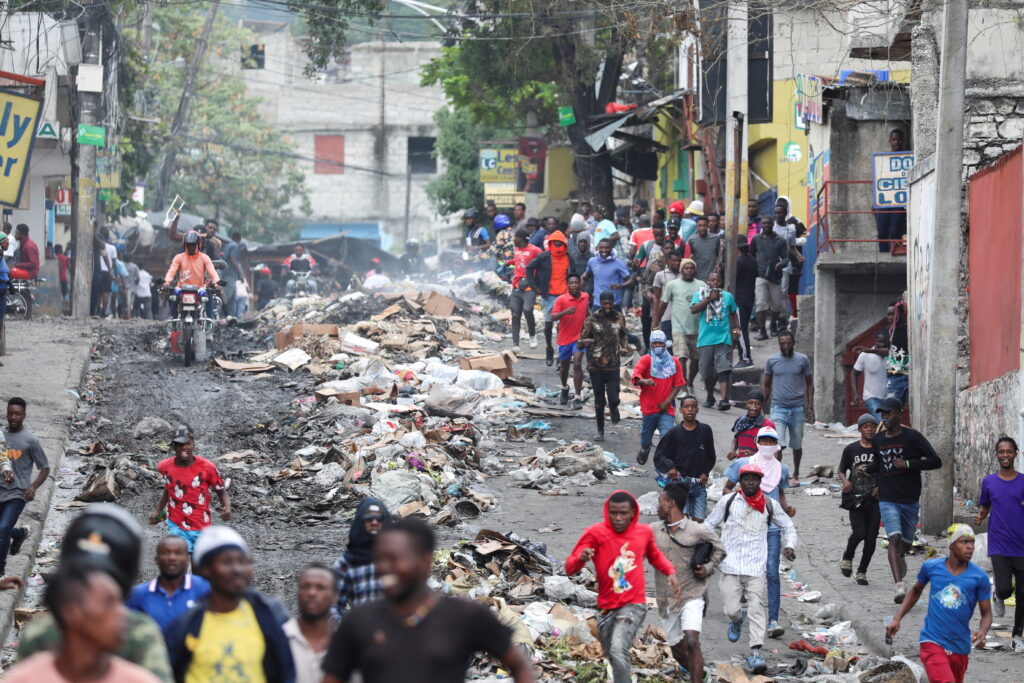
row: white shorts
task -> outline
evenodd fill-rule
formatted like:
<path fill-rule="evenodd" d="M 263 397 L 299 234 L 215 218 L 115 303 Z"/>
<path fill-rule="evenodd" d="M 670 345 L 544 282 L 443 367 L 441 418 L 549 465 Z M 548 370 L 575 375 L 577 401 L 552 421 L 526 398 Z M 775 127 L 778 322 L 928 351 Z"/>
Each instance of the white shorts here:
<path fill-rule="evenodd" d="M 701 632 L 702 621 L 705 602 L 703 598 L 698 598 L 689 601 L 680 606 L 670 608 L 668 616 L 663 621 L 668 646 L 674 646 L 683 640 L 685 631 L 692 631 Z"/>

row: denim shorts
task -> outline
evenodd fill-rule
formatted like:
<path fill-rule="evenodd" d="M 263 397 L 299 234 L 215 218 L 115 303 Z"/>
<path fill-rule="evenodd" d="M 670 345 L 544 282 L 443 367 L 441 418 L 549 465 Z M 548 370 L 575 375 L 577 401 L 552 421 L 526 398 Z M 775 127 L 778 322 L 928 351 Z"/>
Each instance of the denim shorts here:
<path fill-rule="evenodd" d="M 907 503 L 883 502 L 879 501 L 879 508 L 882 522 L 886 531 L 886 535 L 890 538 L 895 535 L 901 535 L 904 542 L 912 543 L 916 536 L 916 529 L 919 516 L 920 502 Z"/>
<path fill-rule="evenodd" d="M 770 413 L 771 420 L 775 423 L 779 439 L 779 445 L 783 448 L 789 447 L 793 450 L 801 450 L 804 431 L 805 417 L 805 406 L 789 408 L 778 406 L 772 406 Z"/>
<path fill-rule="evenodd" d="M 541 305 L 544 322 L 552 322 L 552 313 L 554 304 L 558 297 L 558 295 L 542 295 Z"/>

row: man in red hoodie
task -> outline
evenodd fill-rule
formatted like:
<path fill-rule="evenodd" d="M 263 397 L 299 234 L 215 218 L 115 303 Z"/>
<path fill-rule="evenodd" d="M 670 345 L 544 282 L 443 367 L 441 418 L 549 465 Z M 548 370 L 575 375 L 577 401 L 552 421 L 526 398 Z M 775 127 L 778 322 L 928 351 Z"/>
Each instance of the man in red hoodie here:
<path fill-rule="evenodd" d="M 563 232 L 556 230 L 547 237 L 547 250 L 538 255 L 525 265 L 525 279 L 528 287 L 541 295 L 544 318 L 544 333 L 546 344 L 546 363 L 549 367 L 554 365 L 555 352 L 552 342 L 552 335 L 554 327 L 552 312 L 556 299 L 567 292 L 567 279 L 571 269 L 566 238 Z"/>
<path fill-rule="evenodd" d="M 598 585 L 598 626 L 602 647 L 612 669 L 613 683 L 629 683 L 631 679 L 630 649 L 646 614 L 646 595 L 644 569 L 644 558 L 665 576 L 678 601 L 681 594 L 674 567 L 657 546 L 651 526 L 639 522 L 639 506 L 632 494 L 618 489 L 604 503 L 604 522 L 592 525 L 586 529 L 565 563 L 567 576 L 575 574 L 593 559 Z"/>

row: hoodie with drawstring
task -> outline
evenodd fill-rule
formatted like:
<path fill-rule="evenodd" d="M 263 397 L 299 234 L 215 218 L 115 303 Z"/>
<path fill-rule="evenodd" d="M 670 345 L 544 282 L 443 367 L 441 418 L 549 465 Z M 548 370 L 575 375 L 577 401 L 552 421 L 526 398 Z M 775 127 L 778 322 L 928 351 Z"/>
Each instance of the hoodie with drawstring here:
<path fill-rule="evenodd" d="M 602 610 L 614 610 L 626 605 L 646 602 L 644 559 L 648 559 L 657 570 L 667 576 L 675 574 L 674 567 L 656 545 L 653 531 L 650 526 L 639 522 L 639 506 L 634 496 L 624 491 L 616 491 L 611 494 L 626 493 L 632 499 L 635 515 L 623 533 L 616 533 L 608 516 L 609 497 L 603 505 L 604 521 L 587 527 L 565 563 L 565 571 L 569 576 L 578 573 L 585 565 L 580 556 L 585 548 L 594 548 L 593 558 L 598 584 L 598 608 Z"/>
<path fill-rule="evenodd" d="M 548 238 L 548 247 L 546 251 L 540 253 L 525 266 L 525 278 L 530 288 L 546 297 L 564 294 L 567 290 L 566 280 L 571 271 L 571 265 L 566 238 L 563 232 L 556 230 Z"/>

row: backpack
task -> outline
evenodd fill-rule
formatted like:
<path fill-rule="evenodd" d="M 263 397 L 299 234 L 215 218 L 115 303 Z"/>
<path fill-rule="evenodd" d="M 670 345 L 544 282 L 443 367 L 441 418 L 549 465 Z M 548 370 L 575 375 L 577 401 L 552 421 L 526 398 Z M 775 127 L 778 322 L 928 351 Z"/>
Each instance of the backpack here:
<path fill-rule="evenodd" d="M 739 494 L 739 492 L 733 492 L 730 496 L 730 498 L 726 504 L 722 524 L 724 525 L 727 521 L 729 517 L 731 507 L 735 499 Z M 766 502 L 766 509 L 768 517 L 768 526 L 771 527 L 774 521 L 774 507 L 770 502 Z"/>

